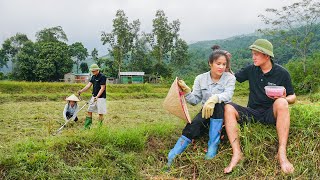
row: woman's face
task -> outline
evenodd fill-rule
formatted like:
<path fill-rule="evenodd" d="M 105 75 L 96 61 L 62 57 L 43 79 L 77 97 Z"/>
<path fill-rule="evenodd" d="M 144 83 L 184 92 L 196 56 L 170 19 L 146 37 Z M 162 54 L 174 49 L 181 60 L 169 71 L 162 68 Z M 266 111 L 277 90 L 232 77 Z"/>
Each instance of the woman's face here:
<path fill-rule="evenodd" d="M 227 62 L 227 60 L 225 56 L 220 56 L 219 58 L 212 62 L 214 63 L 210 64 L 211 73 L 213 73 L 213 75 L 221 76 L 224 71 L 225 73 Z"/>
<path fill-rule="evenodd" d="M 75 105 L 75 101 L 69 101 L 69 104 L 73 107 Z"/>

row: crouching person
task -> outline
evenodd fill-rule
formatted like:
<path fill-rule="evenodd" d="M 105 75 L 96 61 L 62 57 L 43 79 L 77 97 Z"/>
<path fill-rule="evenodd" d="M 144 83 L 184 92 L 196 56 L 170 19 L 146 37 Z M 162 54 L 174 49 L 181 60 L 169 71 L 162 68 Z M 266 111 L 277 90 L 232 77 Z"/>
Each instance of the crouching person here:
<path fill-rule="evenodd" d="M 90 71 L 92 72 L 93 76 L 92 76 L 90 81 L 84 88 L 77 92 L 80 94 L 85 91 L 88 90 L 93 84 L 92 97 L 89 104 L 87 117 L 86 118 L 84 126 L 85 129 L 90 129 L 92 122 L 92 112 L 95 112 L 99 114 L 99 126 L 102 126 L 103 122 L 103 115 L 107 113 L 106 106 L 106 79 L 105 75 L 100 72 L 100 67 L 96 64 L 92 64 L 90 67 Z"/>
<path fill-rule="evenodd" d="M 78 107 L 77 102 L 81 101 L 73 94 L 72 95 L 66 98 L 67 103 L 64 108 L 63 115 L 64 118 L 66 122 L 69 121 L 70 118 L 72 118 L 75 122 L 79 120 L 78 119 L 76 115 L 78 114 L 76 114 L 78 111 Z"/>
<path fill-rule="evenodd" d="M 218 147 L 220 140 L 220 131 L 222 127 L 224 114 L 224 102 L 230 102 L 234 92 L 236 79 L 231 73 L 225 71 L 230 71 L 230 60 L 225 50 L 215 49 L 214 50 L 209 57 L 208 63 L 210 67 L 210 71 L 197 76 L 195 80 L 192 92 L 190 88 L 186 85 L 184 81 L 180 80 L 179 79 L 178 84 L 185 93 L 185 97 L 187 102 L 193 105 L 197 105 L 200 101 L 203 105 L 202 110 L 196 115 L 191 124 L 188 123 L 182 131 L 182 135 L 178 140 L 175 145 L 170 151 L 168 155 L 168 160 L 167 167 L 170 167 L 175 157 L 183 152 L 187 147 L 191 143 L 192 139 L 197 139 L 209 131 L 208 151 L 205 156 L 205 159 L 212 159 L 217 153 Z"/>

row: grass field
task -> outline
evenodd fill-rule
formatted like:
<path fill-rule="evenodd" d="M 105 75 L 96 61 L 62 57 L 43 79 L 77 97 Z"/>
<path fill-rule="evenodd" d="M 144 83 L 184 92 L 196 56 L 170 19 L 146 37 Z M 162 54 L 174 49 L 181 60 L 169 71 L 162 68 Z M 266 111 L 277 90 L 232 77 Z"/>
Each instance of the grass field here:
<path fill-rule="evenodd" d="M 0 179 L 156 179 L 193 179 L 227 179 L 231 178 L 244 179 L 258 179 L 262 178 L 275 179 L 320 179 L 320 102 L 306 96 L 298 97 L 299 101 L 290 108 L 292 120 L 288 145 L 288 157 L 295 166 L 295 173 L 291 175 L 285 175 L 281 173 L 280 168 L 275 157 L 277 150 L 277 137 L 275 127 L 258 124 L 248 124 L 241 127 L 241 145 L 245 158 L 230 175 L 223 175 L 223 169 L 230 162 L 231 154 L 231 149 L 226 137 L 222 142 L 217 157 L 209 161 L 204 159 L 207 137 L 198 140 L 181 155 L 177 157 L 170 172 L 166 172 L 162 170 L 166 162 L 167 153 L 174 145 L 184 126 L 184 122 L 167 113 L 162 107 L 163 96 L 166 92 L 167 87 L 154 87 L 150 84 L 145 87 L 110 86 L 109 90 L 114 96 L 108 100 L 108 114 L 101 129 L 96 126 L 97 115 L 94 116 L 93 128 L 86 131 L 82 129 L 85 116 L 85 110 L 79 114 L 79 122 L 70 124 L 58 135 L 54 136 L 50 135 L 63 124 L 62 113 L 65 102 L 62 97 L 75 91 L 78 87 L 69 86 L 70 90 L 61 88 L 61 91 L 51 92 L 50 87 L 42 91 L 28 90 L 28 84 L 20 90 L 19 95 L 13 96 L 3 89 L 0 84 L 0 96 L 9 97 L 8 101 L 0 101 Z M 247 98 L 239 92 L 234 98 L 235 103 L 246 104 Z M 29 94 L 35 98 L 38 94 L 50 95 L 57 98 L 50 99 L 46 98 L 29 99 Z M 196 114 L 201 106 L 188 106 L 192 117 Z M 137 90 L 136 96 L 125 95 Z M 25 95 L 26 99 L 18 99 Z M 83 99 L 89 98 L 88 93 Z M 81 100 L 80 105 L 85 103 Z M 59 83 L 54 85 L 60 87 Z"/>

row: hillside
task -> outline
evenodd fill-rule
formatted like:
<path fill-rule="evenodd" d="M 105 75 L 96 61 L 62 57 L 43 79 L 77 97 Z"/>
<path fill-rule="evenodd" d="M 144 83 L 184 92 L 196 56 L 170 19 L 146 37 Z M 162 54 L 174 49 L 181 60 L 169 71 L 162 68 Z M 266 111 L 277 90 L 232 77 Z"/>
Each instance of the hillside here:
<path fill-rule="evenodd" d="M 298 96 L 298 102 L 290 107 L 291 120 L 290 134 L 288 144 L 288 157 L 295 166 L 295 174 L 287 175 L 281 173 L 279 164 L 275 158 L 278 143 L 275 126 L 266 126 L 258 123 L 246 124 L 240 127 L 241 145 L 245 158 L 235 169 L 233 173 L 227 175 L 223 174 L 223 169 L 231 159 L 231 148 L 226 136 L 221 142 L 218 155 L 213 160 L 205 160 L 204 157 L 208 139 L 206 136 L 196 141 L 186 149 L 184 153 L 176 157 L 171 171 L 164 171 L 168 153 L 180 135 L 185 123 L 164 110 L 162 104 L 169 87 L 149 84 L 131 85 L 107 85 L 107 107 L 108 111 L 102 127 L 97 126 L 98 115 L 94 114 L 93 127 L 89 130 L 83 130 L 83 125 L 86 113 L 83 109 L 78 115 L 79 121 L 69 123 L 59 135 L 52 135 L 64 122 L 62 115 L 63 108 L 65 104 L 64 97 L 77 91 L 84 84 L 14 82 L 0 81 L 0 121 L 2 125 L 0 129 L 0 179 L 80 179 L 134 179 L 319 179 L 320 175 L 319 163 L 320 151 L 319 135 L 320 131 L 320 124 L 319 117 L 320 109 L 319 99 L 313 101 L 307 96 Z M 247 88 L 241 88 L 237 84 L 237 89 L 233 101 L 242 105 L 247 104 Z M 193 118 L 201 107 L 188 105 L 190 114 Z M 90 92 L 86 92 L 78 105 L 83 106 L 90 97 Z"/>
<path fill-rule="evenodd" d="M 276 34 L 273 36 L 267 36 L 257 33 L 253 33 L 249 34 L 231 37 L 226 39 L 216 40 L 200 41 L 189 45 L 189 49 L 190 65 L 189 69 L 192 69 L 192 71 L 197 71 L 192 67 L 199 67 L 199 64 L 205 63 L 205 65 L 211 51 L 211 47 L 214 45 L 219 45 L 223 49 L 228 50 L 232 55 L 232 67 L 234 71 L 238 70 L 246 64 L 251 62 L 251 53 L 248 48 L 256 39 L 261 38 L 265 38 L 272 42 L 274 49 L 275 58 L 275 62 L 283 65 L 287 63 L 291 58 L 296 58 L 296 54 L 295 50 L 289 47 L 284 45 L 281 41 L 281 34 Z M 318 28 L 311 42 L 308 54 L 312 54 L 312 52 L 319 51 L 320 43 L 320 28 Z"/>

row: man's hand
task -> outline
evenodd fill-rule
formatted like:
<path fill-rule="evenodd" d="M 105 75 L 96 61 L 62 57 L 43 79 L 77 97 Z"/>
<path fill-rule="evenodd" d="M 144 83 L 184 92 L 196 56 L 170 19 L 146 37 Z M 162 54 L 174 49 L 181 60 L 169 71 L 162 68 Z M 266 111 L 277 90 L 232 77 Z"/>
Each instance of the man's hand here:
<path fill-rule="evenodd" d="M 186 84 L 183 80 L 178 80 L 178 84 L 180 88 L 181 88 L 183 92 L 188 93 L 192 92 L 191 91 L 191 90 Z"/>
<path fill-rule="evenodd" d="M 215 104 L 218 103 L 219 99 L 217 95 L 212 95 L 205 103 L 202 109 L 202 118 L 208 119 L 209 118 L 213 115 Z"/>
<path fill-rule="evenodd" d="M 78 93 L 79 96 L 82 92 L 82 90 L 80 90 L 76 93 Z"/>

